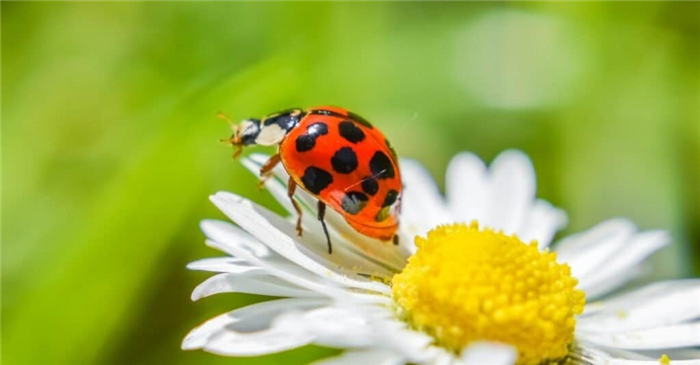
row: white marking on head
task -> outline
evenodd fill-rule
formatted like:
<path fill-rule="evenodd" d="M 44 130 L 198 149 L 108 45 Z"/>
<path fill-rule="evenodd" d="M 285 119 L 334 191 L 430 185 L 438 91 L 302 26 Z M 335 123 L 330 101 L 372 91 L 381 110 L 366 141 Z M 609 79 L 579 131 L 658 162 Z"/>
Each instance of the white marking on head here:
<path fill-rule="evenodd" d="M 254 123 L 248 120 L 243 120 L 238 126 L 232 125 L 232 128 L 234 132 L 239 132 L 242 134 L 249 128 L 254 125 Z"/>
<path fill-rule="evenodd" d="M 287 133 L 284 129 L 283 129 L 277 124 L 271 124 L 266 126 L 263 126 L 255 142 L 260 145 L 267 146 L 278 144 L 283 140 Z"/>

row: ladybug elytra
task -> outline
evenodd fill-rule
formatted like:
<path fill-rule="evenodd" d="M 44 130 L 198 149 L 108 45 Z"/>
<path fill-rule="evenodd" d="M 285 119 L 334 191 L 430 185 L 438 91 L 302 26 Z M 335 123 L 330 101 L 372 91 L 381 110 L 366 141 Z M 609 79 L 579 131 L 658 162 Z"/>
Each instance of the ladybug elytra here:
<path fill-rule="evenodd" d="M 224 141 L 236 147 L 234 158 L 239 156 L 243 147 L 249 145 L 278 146 L 278 153 L 272 156 L 261 169 L 260 174 L 262 181 L 270 176 L 274 167 L 281 162 L 289 175 L 288 195 L 298 215 L 296 227 L 298 234 L 302 235 L 301 220 L 302 211 L 293 196 L 296 188 L 300 187 L 318 199 L 318 218 L 321 223 L 327 240 L 329 253 L 333 251 L 324 218 L 327 206 L 341 214 L 350 226 L 363 235 L 385 241 L 393 240 L 394 244 L 398 244 L 398 212 L 402 190 L 401 178 L 396 154 L 384 135 L 359 115 L 338 107 L 324 106 L 306 109 L 289 109 L 258 119 L 247 119 L 232 127 L 233 135 Z"/>

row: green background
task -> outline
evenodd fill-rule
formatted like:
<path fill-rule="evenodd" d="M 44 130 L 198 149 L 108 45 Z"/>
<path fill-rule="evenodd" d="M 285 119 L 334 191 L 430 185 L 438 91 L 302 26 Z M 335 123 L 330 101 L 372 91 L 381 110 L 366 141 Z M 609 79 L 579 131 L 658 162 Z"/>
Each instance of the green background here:
<path fill-rule="evenodd" d="M 696 275 L 700 216 L 700 4 L 696 3 L 372 3 L 2 3 L 2 364 L 208 364 L 306 362 L 335 351 L 313 347 L 254 359 L 235 359 L 178 349 L 187 331 L 206 319 L 262 297 L 224 294 L 191 303 L 189 293 L 207 274 L 185 270 L 186 262 L 219 254 L 205 247 L 197 221 L 221 216 L 206 199 L 217 190 L 231 190 L 282 212 L 266 192 L 255 190 L 256 182 L 217 140 L 230 134 L 228 126 L 214 116 L 220 109 L 236 119 L 262 115 L 291 106 L 340 105 L 360 113 L 383 130 L 401 155 L 421 160 L 442 186 L 445 167 L 452 155 L 463 150 L 473 151 L 489 161 L 501 150 L 519 147 L 531 156 L 539 176 L 539 195 L 568 210 L 571 222 L 565 233 L 580 230 L 612 216 L 629 216 L 643 228 L 669 228 L 675 241 L 651 260 L 654 279 Z"/>

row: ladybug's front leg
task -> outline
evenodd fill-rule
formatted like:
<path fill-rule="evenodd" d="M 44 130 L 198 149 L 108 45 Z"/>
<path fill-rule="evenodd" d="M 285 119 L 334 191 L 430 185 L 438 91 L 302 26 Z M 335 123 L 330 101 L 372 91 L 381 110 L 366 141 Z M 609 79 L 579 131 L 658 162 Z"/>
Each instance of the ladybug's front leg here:
<path fill-rule="evenodd" d="M 301 227 L 302 219 L 302 211 L 298 203 L 294 198 L 294 193 L 296 189 L 297 185 L 296 181 L 290 176 L 288 183 L 288 196 L 294 208 L 297 213 L 297 219 L 296 228 L 298 236 L 302 236 L 302 225 Z"/>
<path fill-rule="evenodd" d="M 266 163 L 262 167 L 260 171 L 260 180 L 258 184 L 258 188 L 263 188 L 266 181 L 272 174 L 273 169 L 280 161 L 280 157 L 279 153 L 270 157 Z"/>

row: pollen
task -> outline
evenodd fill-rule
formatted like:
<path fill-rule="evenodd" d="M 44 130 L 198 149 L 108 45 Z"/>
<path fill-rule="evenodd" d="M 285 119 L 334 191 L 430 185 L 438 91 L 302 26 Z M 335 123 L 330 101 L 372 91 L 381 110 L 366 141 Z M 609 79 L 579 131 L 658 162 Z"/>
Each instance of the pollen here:
<path fill-rule="evenodd" d="M 510 344 L 518 350 L 518 364 L 537 364 L 544 361 L 562 358 L 568 354 L 568 345 L 574 340 L 575 315 L 582 313 L 585 302 L 584 292 L 575 288 L 578 282 L 572 275 L 568 265 L 556 263 L 556 253 L 539 251 L 536 241 L 526 245 L 516 237 L 487 229 L 480 229 L 475 222 L 470 225 L 458 224 L 437 227 L 428 233 L 426 238 L 416 237 L 417 251 L 410 259 L 403 271 L 392 278 L 392 288 L 399 315 L 415 328 L 431 335 L 438 345 L 457 353 L 474 341 L 485 340 Z"/>

